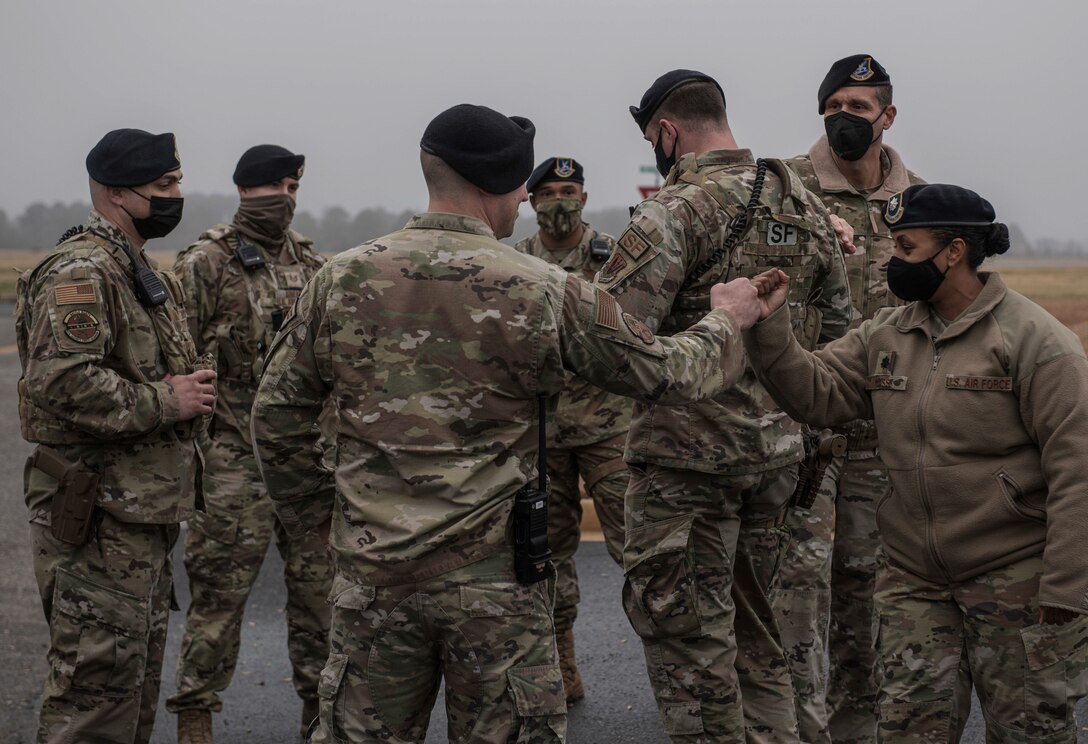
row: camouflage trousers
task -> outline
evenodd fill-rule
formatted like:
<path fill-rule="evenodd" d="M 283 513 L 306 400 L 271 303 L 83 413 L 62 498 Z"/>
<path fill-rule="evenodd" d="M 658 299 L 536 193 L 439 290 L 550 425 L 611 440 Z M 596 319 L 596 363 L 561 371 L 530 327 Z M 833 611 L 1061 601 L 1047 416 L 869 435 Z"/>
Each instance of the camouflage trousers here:
<path fill-rule="evenodd" d="M 796 741 L 796 722 L 789 669 L 782 650 L 769 598 L 783 551 L 788 544 L 788 532 L 779 527 L 774 513 L 768 515 L 744 504 L 783 504 L 796 486 L 795 468 L 743 476 L 718 476 L 651 465 L 631 466 L 631 479 L 625 501 L 626 533 L 623 604 L 632 627 L 642 640 L 650 680 L 667 735 L 675 742 L 763 742 Z"/>
<path fill-rule="evenodd" d="M 876 523 L 876 505 L 892 490 L 887 474 L 876 450 L 850 451 L 837 482 L 834 502 L 835 522 L 835 537 L 831 561 L 831 607 L 828 646 L 830 676 L 827 694 L 828 723 L 832 740 L 838 744 L 873 744 L 876 740 L 877 659 L 874 634 L 876 623 L 873 596 L 880 551 L 880 541 Z"/>
<path fill-rule="evenodd" d="M 157 708 L 172 592 L 170 553 L 179 533 L 176 525 L 122 523 L 99 511 L 94 532 L 88 543 L 77 547 L 54 539 L 47 525 L 31 524 L 34 568 L 50 633 L 49 671 L 42 698 L 37 741 L 41 744 L 92 742 L 107 744 L 142 744 L 150 741 Z"/>
<path fill-rule="evenodd" d="M 440 683 L 444 679 L 449 742 L 504 744 L 511 742 L 545 744 L 565 741 L 566 706 L 551 617 L 551 581 L 525 586 L 515 582 L 512 553 L 505 552 L 414 585 L 375 586 L 356 583 L 338 573 L 330 597 L 333 604 L 329 659 L 321 675 L 319 728 L 310 740 L 315 744 L 352 742 L 423 742 Z"/>
<path fill-rule="evenodd" d="M 827 691 L 827 651 L 831 588 L 831 557 L 835 523 L 835 499 L 836 486 L 844 461 L 836 457 L 828 466 L 811 508 L 794 505 L 790 507 L 785 524 L 791 535 L 790 545 L 783 559 L 772 596 L 772 603 L 792 677 L 800 742 L 804 744 L 831 744 L 825 703 Z"/>
<path fill-rule="evenodd" d="M 293 668 L 293 685 L 302 700 L 316 700 L 320 671 L 328 653 L 327 638 L 330 614 L 327 599 L 332 577 L 331 560 L 316 532 L 302 539 L 290 538 L 279 522 L 259 476 L 255 459 L 245 442 L 233 432 L 219 432 L 213 440 L 204 439 L 200 445 L 205 458 L 204 508 L 190 520 L 184 559 L 192 597 L 177 667 L 177 692 L 166 701 L 171 713 L 190 708 L 223 709 L 219 693 L 228 687 L 237 664 L 244 608 L 273 536 L 284 563 L 284 577 L 287 589 L 288 654 Z"/>
<path fill-rule="evenodd" d="M 1063 625 L 1037 625 L 1039 584 L 1043 565 L 1041 554 L 967 580 L 950 584 L 929 582 L 888 561 L 879 568 L 875 596 L 879 622 L 877 641 L 880 675 L 878 742 L 958 742 L 970 711 L 970 694 L 973 683 L 986 721 L 987 742 L 1048 744 L 1076 742 L 1075 705 L 1088 686 L 1088 617 L 1083 616 Z"/>
<path fill-rule="evenodd" d="M 549 518 L 549 544 L 556 573 L 556 594 L 554 615 L 557 633 L 574 627 L 580 595 L 574 555 L 580 542 L 582 511 L 579 477 L 583 480 L 600 522 L 608 552 L 617 563 L 621 563 L 624 539 L 623 502 L 629 476 L 623 457 L 626 433 L 611 439 L 581 446 L 548 448 L 547 464 L 550 481 Z"/>

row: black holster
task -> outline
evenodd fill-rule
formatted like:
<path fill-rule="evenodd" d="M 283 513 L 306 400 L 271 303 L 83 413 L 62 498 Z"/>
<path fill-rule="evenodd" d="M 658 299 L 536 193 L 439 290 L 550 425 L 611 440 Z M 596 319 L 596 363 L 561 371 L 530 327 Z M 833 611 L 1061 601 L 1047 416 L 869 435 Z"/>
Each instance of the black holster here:
<path fill-rule="evenodd" d="M 95 505 L 99 491 L 100 475 L 86 466 L 82 461 L 71 462 L 52 449 L 39 446 L 32 455 L 31 466 L 58 481 L 57 489 L 52 501 L 51 518 L 51 533 L 57 540 L 74 545 L 83 545 L 90 539 Z"/>
<path fill-rule="evenodd" d="M 548 543 L 548 483 L 546 473 L 547 448 L 546 441 L 546 399 L 539 395 L 537 408 L 538 448 L 538 479 L 535 485 L 531 482 L 526 484 L 515 494 L 512 518 L 512 529 L 514 541 L 515 573 L 518 582 L 524 585 L 532 584 L 549 578 L 551 574 L 550 563 L 551 552 Z"/>
<path fill-rule="evenodd" d="M 790 504 L 805 509 L 812 509 L 826 472 L 833 459 L 845 456 L 847 449 L 847 440 L 845 435 L 833 433 L 829 428 L 818 432 L 805 432 L 804 437 L 805 458 L 800 462 L 798 483 Z"/>

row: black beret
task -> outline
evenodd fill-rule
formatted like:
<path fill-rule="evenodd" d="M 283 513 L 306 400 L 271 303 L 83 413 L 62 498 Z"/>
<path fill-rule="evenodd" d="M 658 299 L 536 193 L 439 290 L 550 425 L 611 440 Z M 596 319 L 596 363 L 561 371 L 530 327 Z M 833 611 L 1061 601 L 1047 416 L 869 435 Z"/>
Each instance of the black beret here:
<path fill-rule="evenodd" d="M 697 71 L 682 69 L 677 69 L 664 74 L 658 78 L 654 82 L 644 94 L 638 107 L 630 105 L 629 110 L 640 130 L 644 131 L 657 109 L 668 95 L 680 86 L 690 83 L 699 82 L 709 82 L 714 84 L 722 95 L 723 107 L 725 103 L 725 97 L 721 87 L 712 77 Z"/>
<path fill-rule="evenodd" d="M 833 64 L 820 85 L 818 92 L 818 113 L 823 114 L 825 109 L 826 100 L 836 91 L 843 87 L 852 86 L 891 86 L 890 78 L 886 71 L 871 55 L 857 54 L 838 60 Z"/>
<path fill-rule="evenodd" d="M 233 175 L 233 181 L 237 186 L 248 188 L 271 183 L 287 177 L 301 179 L 304 169 L 305 155 L 297 155 L 282 147 L 275 145 L 265 144 L 249 148 L 240 158 Z"/>
<path fill-rule="evenodd" d="M 574 158 L 564 157 L 552 157 L 539 164 L 529 177 L 526 186 L 529 193 L 533 192 L 536 186 L 544 182 L 563 181 L 584 184 L 584 176 L 583 167 Z"/>
<path fill-rule="evenodd" d="M 959 186 L 943 184 L 913 185 L 890 198 L 885 208 L 883 216 L 888 226 L 894 230 L 918 227 L 966 226 L 985 226 L 994 222 L 996 215 L 991 204 L 975 192 Z"/>
<path fill-rule="evenodd" d="M 529 119 L 517 116 L 508 117 L 488 107 L 469 104 L 459 104 L 440 113 L 428 125 L 419 144 L 422 150 L 439 158 L 470 183 L 492 194 L 506 194 L 522 186 L 533 169 L 535 127 Z"/>
<path fill-rule="evenodd" d="M 153 134 L 139 129 L 118 129 L 107 133 L 91 150 L 86 157 L 86 169 L 92 180 L 107 186 L 136 186 L 151 183 L 165 174 L 181 167 L 174 133 Z"/>

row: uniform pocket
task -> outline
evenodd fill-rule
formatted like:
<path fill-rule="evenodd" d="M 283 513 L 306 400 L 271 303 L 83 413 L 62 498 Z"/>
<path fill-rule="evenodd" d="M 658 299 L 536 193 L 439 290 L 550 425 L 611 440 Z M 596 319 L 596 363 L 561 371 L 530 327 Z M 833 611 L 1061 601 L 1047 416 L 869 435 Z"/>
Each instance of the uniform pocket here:
<path fill-rule="evenodd" d="M 691 558 L 691 533 L 694 517 L 690 515 L 644 525 L 629 532 L 624 553 L 625 581 L 623 589 L 623 604 L 635 632 L 642 638 L 666 638 L 697 634 L 700 628 L 696 601 L 694 573 Z"/>
<path fill-rule="evenodd" d="M 562 675 L 558 665 L 541 665 L 528 667 L 514 667 L 507 671 L 508 685 L 520 722 L 516 744 L 545 744 L 564 741 L 566 730 L 566 706 Z"/>
<path fill-rule="evenodd" d="M 1020 634 L 1024 647 L 1026 663 L 1024 683 L 1024 698 L 1027 730 L 1041 736 L 1061 732 L 1074 724 L 1073 713 L 1076 700 L 1086 693 L 1086 648 L 1088 644 L 1088 618 L 1082 616 L 1063 625 L 1049 624 L 1038 624 L 1022 628 Z"/>
<path fill-rule="evenodd" d="M 343 697 L 341 693 L 348 662 L 348 656 L 344 654 L 331 654 L 325 666 L 321 671 L 317 691 L 319 699 L 319 720 L 322 727 L 332 741 L 337 743 L 347 741 L 344 733 L 343 718 Z"/>
<path fill-rule="evenodd" d="M 358 584 L 338 574 L 334 577 L 328 598 L 328 602 L 339 609 L 346 610 L 364 611 L 372 604 L 376 596 L 376 587 Z"/>
<path fill-rule="evenodd" d="M 460 587 L 461 609 L 470 617 L 478 618 L 526 615 L 532 613 L 533 603 L 531 588 L 514 582 L 502 582 L 484 585 L 466 585 Z"/>
<path fill-rule="evenodd" d="M 57 569 L 51 623 L 51 670 L 49 684 L 56 692 L 71 691 L 101 697 L 122 699 L 132 697 L 142 687 L 147 643 L 148 604 L 146 600 L 127 593 L 102 587 L 63 569 Z"/>
<path fill-rule="evenodd" d="M 1011 511 L 1018 516 L 1037 522 L 1041 521 L 1045 523 L 1046 517 L 1045 509 L 1041 509 L 1028 504 L 1021 486 L 1006 469 L 1002 468 L 993 475 L 1000 486 L 1004 501 Z"/>

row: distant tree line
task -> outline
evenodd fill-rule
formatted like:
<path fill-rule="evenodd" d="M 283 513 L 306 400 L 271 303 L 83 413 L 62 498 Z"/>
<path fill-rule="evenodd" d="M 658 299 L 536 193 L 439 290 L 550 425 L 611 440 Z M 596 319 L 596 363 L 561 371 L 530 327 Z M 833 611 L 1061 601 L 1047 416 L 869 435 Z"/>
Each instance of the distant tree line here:
<path fill-rule="evenodd" d="M 295 215 L 294 228 L 313 239 L 320 252 L 333 254 L 401 228 L 413 216 L 414 210 L 395 212 L 380 208 L 364 208 L 353 214 L 341 207 L 330 207 L 318 216 L 304 209 Z M 85 223 L 91 205 L 84 202 L 46 204 L 37 201 L 13 218 L 0 208 L 0 250 L 46 250 L 54 246 L 61 235 L 71 226 Z M 157 251 L 178 251 L 196 239 L 200 232 L 215 224 L 229 223 L 237 207 L 237 197 L 232 195 L 188 194 L 186 198 L 183 220 L 178 228 L 166 238 L 154 241 L 152 248 Z M 1010 225 L 1010 235 L 1013 248 L 1009 256 L 1067 257 L 1088 255 L 1088 246 L 1074 240 L 1063 241 L 1051 238 L 1029 239 L 1017 225 Z M 586 211 L 585 220 L 598 230 L 617 236 L 626 228 L 629 214 L 625 207 Z M 536 231 L 535 221 L 528 214 L 517 221 L 514 235 L 507 242 L 518 240 Z"/>

